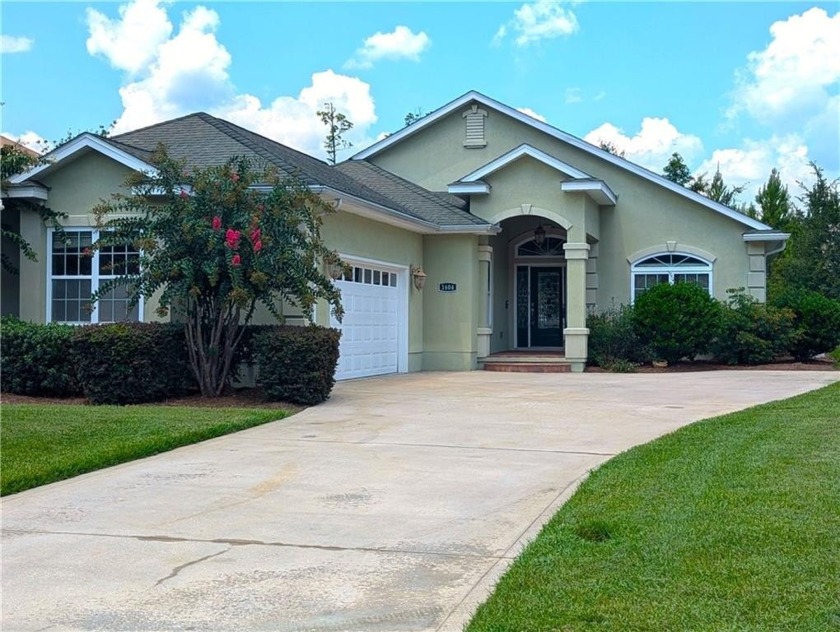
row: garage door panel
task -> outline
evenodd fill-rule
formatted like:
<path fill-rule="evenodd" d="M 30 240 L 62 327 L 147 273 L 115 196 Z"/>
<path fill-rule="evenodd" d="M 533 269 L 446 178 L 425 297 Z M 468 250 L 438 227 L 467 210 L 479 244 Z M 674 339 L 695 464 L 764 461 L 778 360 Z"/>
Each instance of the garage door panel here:
<path fill-rule="evenodd" d="M 346 313 L 341 324 L 333 319 L 332 325 L 342 331 L 339 362 L 336 375 L 337 379 L 346 379 L 397 372 L 400 364 L 400 327 L 406 327 L 408 323 L 401 323 L 401 303 L 405 301 L 404 288 L 399 286 L 397 273 L 366 264 L 353 267 L 352 281 L 346 280 L 337 281 L 336 285 L 341 292 Z"/>

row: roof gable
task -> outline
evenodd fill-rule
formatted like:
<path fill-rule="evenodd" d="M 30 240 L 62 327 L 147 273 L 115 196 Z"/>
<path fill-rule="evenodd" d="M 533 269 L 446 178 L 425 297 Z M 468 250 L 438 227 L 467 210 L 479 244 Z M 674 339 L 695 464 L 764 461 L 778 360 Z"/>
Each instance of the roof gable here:
<path fill-rule="evenodd" d="M 474 182 L 479 181 L 515 161 L 525 156 L 530 157 L 574 179 L 593 179 L 590 175 L 528 144 L 523 144 L 508 152 L 459 179 L 459 182 Z"/>
<path fill-rule="evenodd" d="M 727 217 L 753 230 L 768 230 L 770 227 L 733 209 L 699 194 L 662 176 L 547 124 L 476 91 L 470 91 L 399 131 L 377 142 L 352 156 L 351 160 L 367 159 L 420 132 L 424 129 L 452 113 L 472 103 L 477 103 L 484 107 L 491 108 L 543 133 L 599 158 L 622 169 Z"/>
<path fill-rule="evenodd" d="M 125 148 L 102 137 L 86 132 L 67 142 L 44 156 L 44 161 L 40 164 L 25 172 L 13 176 L 8 180 L 12 184 L 19 184 L 39 176 L 43 177 L 52 171 L 61 167 L 60 163 L 77 158 L 89 151 L 95 151 L 104 155 L 129 168 L 137 171 L 156 172 L 155 168 L 150 164 Z"/>

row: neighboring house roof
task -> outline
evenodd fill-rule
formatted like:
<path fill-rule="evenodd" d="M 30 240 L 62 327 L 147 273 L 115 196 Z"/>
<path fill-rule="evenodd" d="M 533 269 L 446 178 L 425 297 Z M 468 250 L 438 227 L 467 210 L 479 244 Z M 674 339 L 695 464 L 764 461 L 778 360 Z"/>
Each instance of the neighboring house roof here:
<path fill-rule="evenodd" d="M 33 158 L 40 157 L 41 153 L 26 146 L 14 140 L 0 134 L 0 146 L 10 146 L 15 148 L 19 151 Z"/>
<path fill-rule="evenodd" d="M 367 159 L 420 132 L 428 126 L 471 103 L 476 102 L 502 113 L 518 121 L 636 175 L 652 182 L 732 219 L 753 230 L 768 230 L 770 227 L 731 208 L 703 196 L 658 174 L 547 124 L 476 91 L 470 91 L 413 123 L 377 142 L 352 156 L 350 160 L 360 160 Z"/>
<path fill-rule="evenodd" d="M 198 168 L 221 165 L 233 156 L 243 156 L 269 164 L 285 175 L 298 177 L 311 187 L 354 198 L 398 219 L 417 222 L 418 228 L 447 230 L 468 227 L 478 230 L 490 228 L 490 224 L 471 215 L 463 209 L 464 203 L 456 198 L 441 198 L 395 176 L 389 179 L 366 168 L 339 169 L 322 161 L 219 118 L 200 112 L 107 138 L 88 133 L 80 135 L 48 155 L 49 163 L 17 177 L 22 181 L 59 167 L 58 163 L 82 150 L 97 150 L 134 169 L 152 171 L 151 158 L 159 144 L 165 145 L 170 156 Z"/>

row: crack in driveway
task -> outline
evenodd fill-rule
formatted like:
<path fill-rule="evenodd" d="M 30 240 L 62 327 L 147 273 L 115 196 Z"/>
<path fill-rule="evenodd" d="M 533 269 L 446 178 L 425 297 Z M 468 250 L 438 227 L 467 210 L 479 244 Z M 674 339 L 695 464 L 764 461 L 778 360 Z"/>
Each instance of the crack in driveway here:
<path fill-rule="evenodd" d="M 367 552 L 374 553 L 420 555 L 438 557 L 488 559 L 494 560 L 511 559 L 506 553 L 500 554 L 454 553 L 383 547 L 360 547 L 264 541 L 251 539 L 221 538 L 191 538 L 178 536 L 156 535 L 118 534 L 69 531 L 54 531 L 23 529 L 2 529 L 7 533 L 41 535 L 71 535 L 91 537 L 129 539 L 146 542 L 175 543 L 191 543 L 224 544 L 230 547 L 225 552 L 236 546 L 261 546 L 318 550 L 334 552 Z"/>
<path fill-rule="evenodd" d="M 204 556 L 195 560 L 190 561 L 175 567 L 169 575 L 160 579 L 155 584 L 155 588 L 164 582 L 177 576 L 180 572 L 186 568 L 200 563 L 210 559 L 221 555 L 230 551 L 232 547 L 229 547 L 222 551 Z"/>

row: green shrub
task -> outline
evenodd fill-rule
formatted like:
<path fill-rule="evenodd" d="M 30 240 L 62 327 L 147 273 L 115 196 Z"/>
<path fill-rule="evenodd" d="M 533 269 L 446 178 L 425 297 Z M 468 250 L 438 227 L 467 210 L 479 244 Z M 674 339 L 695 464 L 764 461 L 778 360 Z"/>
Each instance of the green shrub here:
<path fill-rule="evenodd" d="M 744 292 L 743 288 L 728 290 L 729 296 L 728 303 L 721 311 L 721 327 L 712 349 L 713 355 L 720 361 L 731 365 L 742 364 L 758 364 L 770 362 L 787 352 L 795 338 L 794 321 L 794 314 L 791 310 L 761 304 Z"/>
<path fill-rule="evenodd" d="M 835 367 L 840 368 L 840 346 L 837 346 L 829 355 L 834 363 Z"/>
<path fill-rule="evenodd" d="M 720 305 L 702 288 L 692 283 L 677 283 L 672 285 L 663 283 L 653 287 L 637 298 L 632 311 L 636 332 L 643 344 L 649 345 L 654 358 L 674 363 L 685 357 L 692 361 L 697 355 L 708 353 L 719 329 Z"/>
<path fill-rule="evenodd" d="M 94 404 L 130 404 L 159 401 L 184 394 L 194 381 L 188 358 L 183 325 L 148 323 L 116 323 L 81 327 L 74 332 L 71 348 L 77 376 L 85 396 Z"/>
<path fill-rule="evenodd" d="M 794 315 L 795 336 L 789 348 L 790 353 L 798 360 L 805 361 L 821 353 L 831 351 L 840 344 L 840 301 L 828 298 L 816 292 L 803 289 L 788 289 L 776 296 L 773 302 L 776 307 L 790 309 Z"/>
<path fill-rule="evenodd" d="M 320 403 L 328 398 L 335 381 L 335 371 L 338 360 L 340 331 L 321 327 L 270 326 L 258 328 L 252 335 L 248 345 L 258 364 L 258 384 L 270 399 L 309 405 Z"/>
<path fill-rule="evenodd" d="M 81 391 L 76 376 L 75 368 L 69 353 L 71 338 L 77 328 L 69 325 L 51 324 L 46 325 L 27 323 L 13 318 L 5 317 L 0 325 L 0 337 L 2 337 L 2 350 L 0 354 L 0 372 L 2 376 L 0 383 L 4 392 L 37 396 L 47 396 L 66 397 L 80 395 Z"/>
<path fill-rule="evenodd" d="M 616 308 L 610 309 L 600 314 L 590 314 L 587 319 L 587 325 L 589 329 L 588 346 L 590 363 L 608 369 L 618 361 L 624 361 L 630 363 L 643 363 L 650 359 L 649 350 L 644 347 L 636 333 L 633 320 L 633 307 L 623 305 Z"/>

